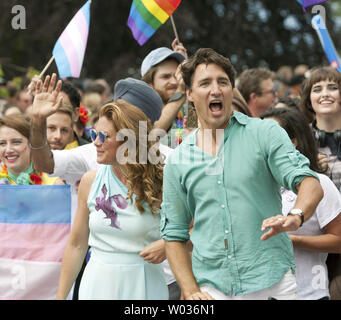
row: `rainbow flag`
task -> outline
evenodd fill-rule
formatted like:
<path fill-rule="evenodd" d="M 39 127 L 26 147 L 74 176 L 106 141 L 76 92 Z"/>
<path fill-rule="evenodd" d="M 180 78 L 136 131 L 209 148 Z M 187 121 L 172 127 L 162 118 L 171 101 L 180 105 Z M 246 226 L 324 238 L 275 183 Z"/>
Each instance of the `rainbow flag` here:
<path fill-rule="evenodd" d="M 172 15 L 175 10 L 180 4 L 181 0 L 133 0 L 127 24 L 131 30 L 134 38 L 141 46 L 147 42 L 152 36 L 159 27 L 166 22 L 170 15 Z"/>
<path fill-rule="evenodd" d="M 53 53 L 58 70 L 60 78 L 71 77 L 79 78 L 82 66 L 87 43 L 90 21 L 90 12 L 91 0 L 88 0 L 76 14 L 64 30 L 54 46 Z"/>
<path fill-rule="evenodd" d="M 307 8 L 311 6 L 317 5 L 328 1 L 329 0 L 297 0 L 298 3 L 302 6 L 304 11 L 306 11 L 306 7 Z"/>
<path fill-rule="evenodd" d="M 316 31 L 320 40 L 322 46 L 324 50 L 328 60 L 331 66 L 335 68 L 340 72 L 341 72 L 341 70 L 340 59 L 332 41 L 324 21 L 321 15 L 315 15 L 312 19 L 312 24 Z"/>
<path fill-rule="evenodd" d="M 24 186 L 12 185 L 0 186 L 0 300 L 46 300 L 55 299 L 57 291 L 63 253 L 71 227 L 71 194 L 69 185 L 58 186 L 36 185 Z"/>

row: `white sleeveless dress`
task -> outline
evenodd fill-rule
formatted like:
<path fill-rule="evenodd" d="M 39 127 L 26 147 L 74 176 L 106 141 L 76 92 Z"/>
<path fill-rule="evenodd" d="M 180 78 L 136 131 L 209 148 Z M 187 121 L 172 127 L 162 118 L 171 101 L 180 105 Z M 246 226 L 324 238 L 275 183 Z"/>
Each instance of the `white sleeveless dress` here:
<path fill-rule="evenodd" d="M 79 292 L 79 299 L 142 300 L 168 300 L 168 291 L 163 270 L 160 264 L 151 264 L 143 260 L 139 255 L 140 251 L 152 242 L 160 239 L 159 216 L 154 217 L 145 203 L 145 212 L 141 214 L 131 202 L 127 199 L 127 188 L 113 173 L 110 165 L 100 167 L 97 173 L 89 195 L 87 204 L 90 212 L 89 221 L 89 245 L 91 249 L 91 257 L 85 269 L 81 282 Z"/>

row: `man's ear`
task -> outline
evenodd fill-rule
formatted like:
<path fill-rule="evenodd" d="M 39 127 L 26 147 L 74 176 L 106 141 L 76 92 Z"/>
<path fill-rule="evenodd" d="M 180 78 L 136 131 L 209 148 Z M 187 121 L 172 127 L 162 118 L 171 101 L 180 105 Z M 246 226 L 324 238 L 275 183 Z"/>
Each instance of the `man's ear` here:
<path fill-rule="evenodd" d="M 76 108 L 75 108 L 73 112 L 74 114 L 74 122 L 77 122 L 79 118 L 79 114 L 80 116 L 79 111 L 80 108 L 78 107 Z"/>
<path fill-rule="evenodd" d="M 252 103 L 257 97 L 256 93 L 252 92 L 249 97 L 249 103 L 251 103 L 252 105 Z"/>
<path fill-rule="evenodd" d="M 191 95 L 191 90 L 190 89 L 186 89 L 187 101 L 188 99 L 188 101 L 193 103 L 193 99 Z"/>

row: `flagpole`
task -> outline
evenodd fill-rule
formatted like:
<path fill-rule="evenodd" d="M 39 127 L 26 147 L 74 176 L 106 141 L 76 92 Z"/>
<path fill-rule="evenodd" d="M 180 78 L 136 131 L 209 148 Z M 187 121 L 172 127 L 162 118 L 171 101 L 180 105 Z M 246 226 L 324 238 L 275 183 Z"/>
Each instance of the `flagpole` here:
<path fill-rule="evenodd" d="M 54 60 L 54 56 L 52 56 L 42 71 L 39 76 L 39 78 L 42 78 L 44 74 Z"/>
<path fill-rule="evenodd" d="M 40 80 L 42 78 L 46 71 L 54 60 L 54 56 L 52 56 L 44 68 L 41 72 L 39 76 Z M 35 87 L 36 83 L 33 81 L 31 81 L 27 88 L 28 89 L 28 93 L 31 94 L 32 94 L 35 89 Z"/>
<path fill-rule="evenodd" d="M 172 24 L 173 29 L 176 39 L 178 42 L 178 43 L 180 42 L 179 39 L 178 35 L 174 21 L 173 17 L 174 16 L 170 15 L 170 19 Z"/>

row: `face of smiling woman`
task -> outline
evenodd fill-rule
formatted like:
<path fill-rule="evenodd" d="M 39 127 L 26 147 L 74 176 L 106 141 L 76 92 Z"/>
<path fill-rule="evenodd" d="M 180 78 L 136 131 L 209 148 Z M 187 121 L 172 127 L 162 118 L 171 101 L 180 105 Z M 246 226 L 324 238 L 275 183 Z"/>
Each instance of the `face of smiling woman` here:
<path fill-rule="evenodd" d="M 16 130 L 5 126 L 0 126 L 0 158 L 7 167 L 13 174 L 18 175 L 22 172 L 26 171 L 30 165 L 30 150 L 27 138 L 20 133 Z"/>
<path fill-rule="evenodd" d="M 310 98 L 312 107 L 316 114 L 316 117 L 327 115 L 327 116 L 331 115 L 335 116 L 337 114 L 341 116 L 341 108 L 340 89 L 337 83 L 333 81 L 328 80 L 324 80 L 316 83 L 312 86 L 310 94 Z"/>

